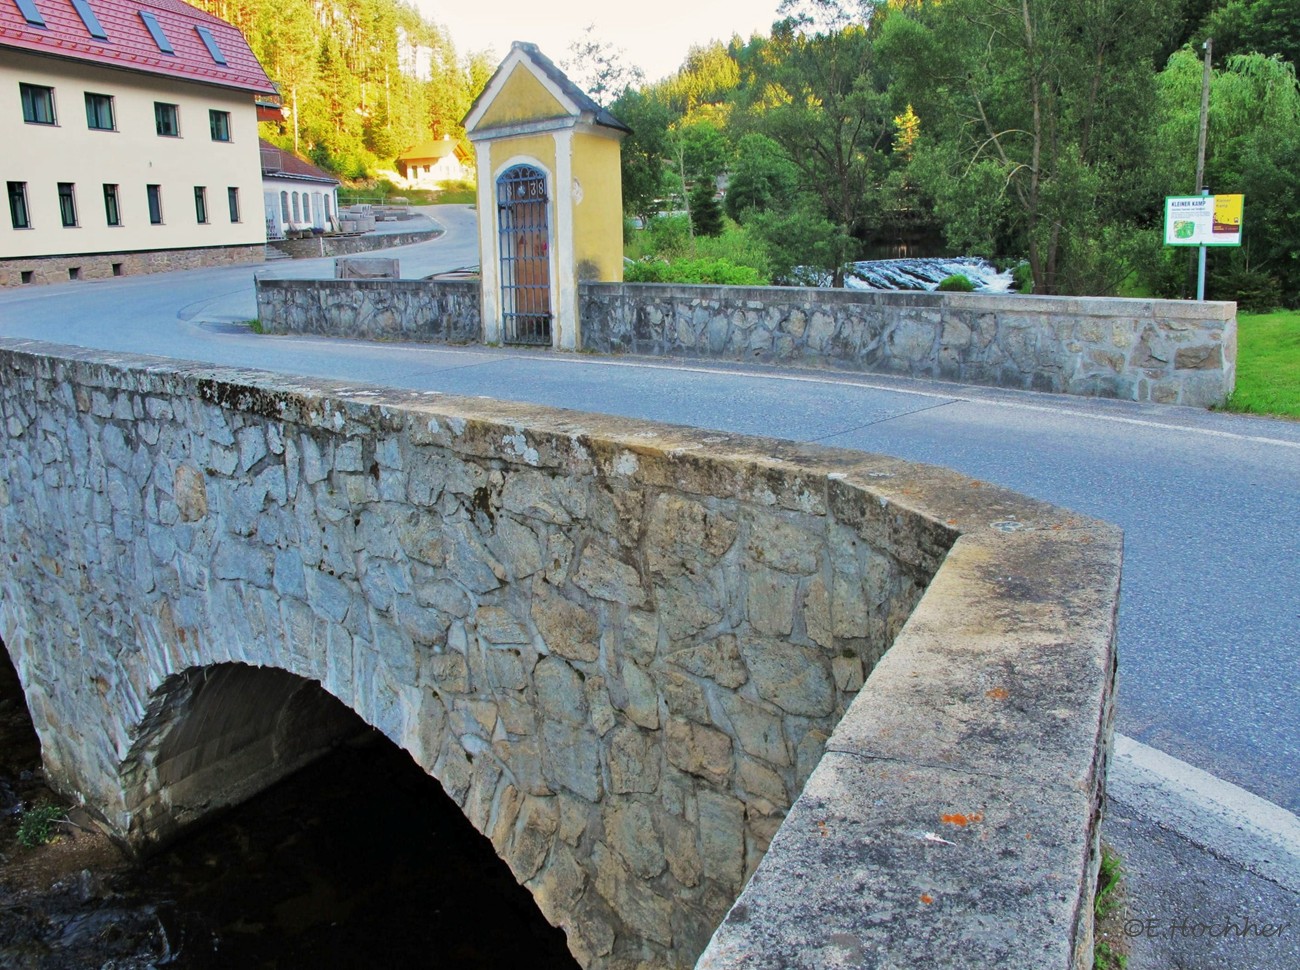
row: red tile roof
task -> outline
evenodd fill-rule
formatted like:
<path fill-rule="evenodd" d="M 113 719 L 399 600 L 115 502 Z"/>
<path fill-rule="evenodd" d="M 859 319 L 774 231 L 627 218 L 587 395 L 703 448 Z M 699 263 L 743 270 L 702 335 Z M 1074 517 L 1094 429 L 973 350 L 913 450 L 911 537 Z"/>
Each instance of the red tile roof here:
<path fill-rule="evenodd" d="M 45 21 L 45 28 L 28 24 L 14 0 L 0 0 L 0 49 L 15 49 L 138 72 L 268 94 L 275 89 L 238 29 L 179 0 L 87 0 L 108 35 L 107 41 L 92 37 L 70 0 L 32 0 Z M 141 10 L 151 13 L 158 21 L 176 54 L 161 53 L 140 16 Z M 217 64 L 196 30 L 201 25 L 211 32 L 228 64 Z"/>
<path fill-rule="evenodd" d="M 263 139 L 259 139 L 261 154 L 263 175 L 326 182 L 338 185 L 340 180 L 312 164 L 287 151 L 280 149 Z"/>

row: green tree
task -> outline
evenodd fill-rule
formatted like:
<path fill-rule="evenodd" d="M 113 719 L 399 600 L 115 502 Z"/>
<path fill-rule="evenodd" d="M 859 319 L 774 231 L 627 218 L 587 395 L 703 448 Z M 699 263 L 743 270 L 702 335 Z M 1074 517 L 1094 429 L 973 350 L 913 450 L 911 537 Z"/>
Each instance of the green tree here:
<path fill-rule="evenodd" d="M 652 94 L 629 90 L 611 106 L 612 113 L 633 130 L 624 140 L 621 153 L 622 188 L 625 211 L 641 218 L 647 225 L 660 207 L 660 201 L 668 192 L 667 169 L 671 155 L 667 130 L 672 120 L 668 107 Z"/>
<path fill-rule="evenodd" d="M 711 180 L 705 179 L 697 182 L 690 194 L 689 209 L 694 235 L 711 237 L 720 235 L 724 226 L 722 209 L 716 198 L 714 186 Z"/>
<path fill-rule="evenodd" d="M 1300 187 L 1295 178 L 1295 160 L 1300 154 L 1300 93 L 1294 65 L 1277 57 L 1251 54 L 1230 56 L 1225 66 L 1212 72 L 1205 182 L 1215 194 L 1242 193 L 1246 198 L 1241 248 L 1211 254 L 1209 295 L 1234 300 L 1240 291 L 1273 292 L 1278 300 L 1293 305 L 1300 303 L 1300 236 L 1294 228 L 1300 224 Z M 1173 55 L 1158 79 L 1156 108 L 1157 142 L 1154 167 L 1170 195 L 1193 191 L 1202 77 L 1201 59 L 1195 50 L 1187 47 Z M 1150 280 L 1166 292 L 1176 292 L 1184 254 L 1159 247 L 1159 240 L 1153 240 L 1145 270 Z"/>
<path fill-rule="evenodd" d="M 779 144 L 765 135 L 752 133 L 742 137 L 738 143 L 735 162 L 731 170 L 725 202 L 726 213 L 738 222 L 743 222 L 751 212 L 788 207 L 799 191 L 799 170 Z"/>
<path fill-rule="evenodd" d="M 837 239 L 868 234 L 874 207 L 874 189 L 888 167 L 893 114 L 876 70 L 874 45 L 865 25 L 833 0 L 811 0 L 803 9 L 782 8 L 790 15 L 774 25 L 771 38 L 751 62 L 754 71 L 749 108 L 752 127 L 778 144 L 800 172 L 802 189 L 818 198 Z M 842 266 L 833 269 L 833 285 L 843 286 Z"/>
<path fill-rule="evenodd" d="M 1293 0 L 1230 0 L 1207 15 L 1199 35 L 1213 37 L 1216 56 L 1221 58 L 1240 53 L 1258 53 L 1277 56 L 1294 64 L 1300 63 L 1300 5 Z"/>
<path fill-rule="evenodd" d="M 841 227 L 827 218 L 820 200 L 815 196 L 806 194 L 799 197 L 789 208 L 758 211 L 752 214 L 747 227 L 752 227 L 764 244 L 774 280 L 792 285 L 815 285 L 843 278 L 844 266 L 851 256 L 855 242 Z"/>
<path fill-rule="evenodd" d="M 1172 1 L 1078 0 L 931 0 L 885 15 L 880 46 L 894 75 L 897 102 L 911 102 L 922 124 L 916 150 L 918 169 L 945 220 L 950 245 L 987 245 L 992 238 L 1011 237 L 1023 242 L 1038 293 L 1111 293 L 1127 273 L 1136 232 L 1155 204 L 1149 167 L 1150 138 L 1149 111 L 1154 96 L 1152 64 Z"/>

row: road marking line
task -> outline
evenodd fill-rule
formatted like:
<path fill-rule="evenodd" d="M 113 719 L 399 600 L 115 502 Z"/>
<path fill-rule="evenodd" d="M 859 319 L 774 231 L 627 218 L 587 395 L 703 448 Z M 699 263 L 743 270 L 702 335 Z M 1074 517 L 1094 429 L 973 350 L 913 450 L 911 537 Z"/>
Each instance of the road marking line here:
<path fill-rule="evenodd" d="M 1160 751 L 1117 732 L 1108 779 L 1108 795 L 1145 818 L 1174 831 L 1195 844 L 1291 891 L 1300 894 L 1300 818 L 1282 807 Z"/>
<path fill-rule="evenodd" d="M 841 379 L 809 375 L 797 375 L 689 365 L 662 364 L 651 361 L 634 361 L 502 353 L 493 356 L 503 360 L 534 361 L 543 360 L 562 364 L 672 371 L 713 376 L 728 376 L 856 388 L 945 400 L 954 402 L 1036 412 L 1123 424 L 1172 432 L 1179 432 L 1267 445 L 1273 445 L 1300 450 L 1300 441 L 1188 426 L 1159 421 L 1088 412 L 1074 409 L 1064 405 L 1052 406 L 984 398 L 967 394 L 897 387 L 865 381 Z M 452 354 L 462 352 L 446 348 L 403 347 L 403 353 L 431 353 Z M 302 342 L 328 346 L 350 341 L 316 341 L 309 338 Z M 463 352 L 476 353 L 472 348 Z"/>

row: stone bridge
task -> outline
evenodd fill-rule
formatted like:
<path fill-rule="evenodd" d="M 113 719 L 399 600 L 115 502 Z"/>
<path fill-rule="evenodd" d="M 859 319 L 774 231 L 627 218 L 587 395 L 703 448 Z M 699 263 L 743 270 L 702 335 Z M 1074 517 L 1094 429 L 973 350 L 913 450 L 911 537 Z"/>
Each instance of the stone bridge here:
<path fill-rule="evenodd" d="M 1121 542 L 1117 530 L 947 471 L 876 456 L 476 399 L 356 387 L 17 341 L 0 341 L 3 482 L 0 487 L 0 632 L 22 679 L 52 783 L 87 806 L 120 841 L 146 851 L 212 811 L 250 796 L 325 751 L 349 730 L 333 697 L 402 747 L 464 808 L 586 967 L 1004 966 L 1089 967 L 1098 825 L 1110 731 Z"/>

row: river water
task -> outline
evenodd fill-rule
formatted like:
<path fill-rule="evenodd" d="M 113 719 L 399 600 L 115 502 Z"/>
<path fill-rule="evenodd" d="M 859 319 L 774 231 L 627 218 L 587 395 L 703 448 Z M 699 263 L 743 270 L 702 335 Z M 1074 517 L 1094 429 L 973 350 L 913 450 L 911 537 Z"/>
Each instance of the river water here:
<path fill-rule="evenodd" d="M 371 732 L 176 843 L 142 865 L 132 864 L 101 839 L 65 825 L 60 844 L 27 850 L 16 844 L 16 804 L 51 797 L 41 780 L 37 743 L 8 656 L 0 649 L 0 859 L 0 968 L 20 970 L 142 970 L 149 967 L 256 970 L 379 968 L 576 968 L 561 931 L 547 925 L 530 897 L 437 784 L 387 739 Z"/>

